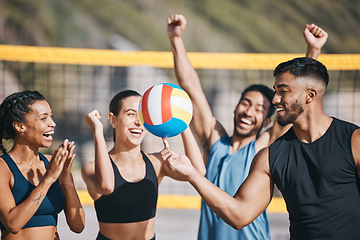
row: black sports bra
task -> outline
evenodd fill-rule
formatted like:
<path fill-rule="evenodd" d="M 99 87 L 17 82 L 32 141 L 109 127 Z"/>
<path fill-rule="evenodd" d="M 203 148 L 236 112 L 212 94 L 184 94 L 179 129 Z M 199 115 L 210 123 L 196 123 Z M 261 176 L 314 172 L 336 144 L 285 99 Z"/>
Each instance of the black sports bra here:
<path fill-rule="evenodd" d="M 113 168 L 115 179 L 115 184 L 114 191 L 110 194 L 102 196 L 94 202 L 96 214 L 99 222 L 108 223 L 127 223 L 143 221 L 153 218 L 155 216 L 158 194 L 158 180 L 155 171 L 151 162 L 143 152 L 141 153 L 146 165 L 146 173 L 144 179 L 134 183 L 128 182 L 124 179 L 122 177 L 117 167 L 111 158 L 110 158 Z"/>

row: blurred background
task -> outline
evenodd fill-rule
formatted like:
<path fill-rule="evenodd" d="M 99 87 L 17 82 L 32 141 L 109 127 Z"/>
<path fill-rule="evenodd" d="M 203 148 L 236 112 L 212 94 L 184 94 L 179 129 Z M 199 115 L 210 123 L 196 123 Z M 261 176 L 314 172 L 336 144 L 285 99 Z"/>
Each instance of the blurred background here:
<path fill-rule="evenodd" d="M 280 0 L 276 1 L 258 0 L 127 0 L 79 0 L 75 1 L 67 0 L 58 1 L 50 0 L 1 0 L 0 5 L 0 44 L 15 44 L 41 46 L 85 48 L 98 48 L 102 49 L 115 48 L 125 49 L 131 47 L 122 45 L 121 40 L 128 40 L 132 47 L 147 51 L 169 51 L 169 45 L 166 32 L 166 18 L 173 13 L 182 13 L 188 20 L 188 27 L 183 37 L 189 51 L 214 52 L 284 53 L 303 53 L 305 49 L 305 44 L 302 37 L 302 30 L 307 23 L 314 23 L 326 30 L 330 36 L 323 50 L 324 53 L 360 53 L 360 2 L 356 0 Z"/>
<path fill-rule="evenodd" d="M 329 38 L 322 51 L 322 56 L 341 56 L 348 56 L 353 60 L 351 69 L 341 67 L 330 69 L 330 81 L 324 102 L 326 113 L 360 125 L 360 60 L 360 1 L 354 0 L 290 0 L 267 1 L 263 0 L 166 0 L 105 0 L 101 1 L 91 0 L 63 1 L 43 0 L 1 0 L 0 5 L 0 45 L 10 52 L 14 45 L 36 46 L 43 47 L 102 49 L 122 52 L 155 51 L 160 55 L 171 50 L 166 30 L 166 18 L 173 13 L 182 13 L 187 19 L 187 28 L 183 35 L 188 52 L 217 53 L 273 53 L 305 55 L 306 47 L 302 31 L 307 23 L 314 23 L 328 32 Z M 80 175 L 80 166 L 94 158 L 92 133 L 83 122 L 83 118 L 87 113 L 96 108 L 100 111 L 105 128 L 105 135 L 110 149 L 112 145 L 112 130 L 107 122 L 108 104 L 112 97 L 118 92 L 125 89 L 133 89 L 142 94 L 152 85 L 162 82 L 177 83 L 172 67 L 148 66 L 131 65 L 121 66 L 112 66 L 104 64 L 72 64 L 9 60 L 1 55 L 5 52 L 0 50 L 0 101 L 13 92 L 23 90 L 36 90 L 41 92 L 50 103 L 57 125 L 52 148 L 41 150 L 50 154 L 65 137 L 76 142 L 76 158 L 73 166 L 73 170 L 78 190 L 86 190 Z M 208 67 L 197 68 L 205 92 L 214 114 L 230 134 L 232 133 L 233 111 L 243 89 L 254 83 L 261 83 L 273 87 L 272 69 L 263 69 L 261 65 L 266 63 L 266 56 L 256 69 L 223 69 Z M 189 184 L 174 181 L 166 178 L 160 187 L 160 194 L 198 196 Z M 162 141 L 148 133 L 143 143 L 143 151 L 156 152 L 162 149 Z M 180 137 L 175 137 L 168 140 L 175 151 L 183 151 Z M 170 66 L 173 59 L 164 57 Z M 289 231 L 285 222 L 284 231 Z M 187 222 L 186 217 L 178 221 Z M 198 209 L 193 216 L 198 217 Z M 196 239 L 187 237 L 181 239 Z"/>

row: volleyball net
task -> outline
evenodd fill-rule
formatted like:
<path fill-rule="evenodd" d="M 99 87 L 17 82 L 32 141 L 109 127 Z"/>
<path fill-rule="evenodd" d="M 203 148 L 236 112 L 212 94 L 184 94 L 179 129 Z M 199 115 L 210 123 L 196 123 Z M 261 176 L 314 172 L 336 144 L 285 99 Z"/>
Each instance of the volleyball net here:
<path fill-rule="evenodd" d="M 86 190 L 85 186 L 78 171 L 85 162 L 93 160 L 94 156 L 93 138 L 90 130 L 83 122 L 84 116 L 93 109 L 98 109 L 103 118 L 105 135 L 109 148 L 112 146 L 112 130 L 106 119 L 108 114 L 108 105 L 112 97 L 118 92 L 125 89 L 133 89 L 142 94 L 152 85 L 163 82 L 177 83 L 173 68 L 172 52 L 151 52 L 61 48 L 0 45 L 0 101 L 8 95 L 19 90 L 36 90 L 43 94 L 51 106 L 56 124 L 53 147 L 42 151 L 50 153 L 66 138 L 75 141 L 77 156 L 73 166 L 77 189 Z M 206 95 L 215 116 L 224 126 L 230 135 L 233 129 L 233 111 L 242 91 L 251 84 L 264 84 L 272 88 L 274 81 L 272 74 L 275 67 L 281 62 L 297 57 L 305 56 L 302 54 L 203 53 L 202 53 L 189 52 L 188 56 L 199 75 Z M 323 54 L 318 58 L 329 70 L 330 80 L 324 103 L 325 110 L 328 115 L 340 118 L 360 125 L 360 54 Z M 200 199 L 194 189 L 187 183 L 174 181 L 166 178 L 160 186 L 159 206 L 179 208 L 200 208 Z M 157 152 L 163 149 L 161 138 L 153 137 L 149 132 L 143 141 L 142 149 L 147 152 Z M 183 152 L 181 137 L 169 138 L 170 145 L 175 151 Z M 86 192 L 81 192 L 82 198 L 87 203 Z M 280 203 L 282 209 L 284 204 Z"/>

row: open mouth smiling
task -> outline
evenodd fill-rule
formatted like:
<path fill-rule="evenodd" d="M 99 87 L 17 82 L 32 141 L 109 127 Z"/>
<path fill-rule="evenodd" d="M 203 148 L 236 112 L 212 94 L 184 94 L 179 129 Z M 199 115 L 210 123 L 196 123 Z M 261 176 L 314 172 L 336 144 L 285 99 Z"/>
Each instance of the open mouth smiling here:
<path fill-rule="evenodd" d="M 284 113 L 285 108 L 282 106 L 276 106 L 276 114 L 278 115 L 282 113 L 283 111 Z"/>
<path fill-rule="evenodd" d="M 143 133 L 143 129 L 130 129 L 130 133 L 135 136 L 139 136 Z"/>
<path fill-rule="evenodd" d="M 53 129 L 52 131 L 45 132 L 43 135 L 45 139 L 50 141 L 54 138 L 52 138 L 52 134 L 54 134 L 54 133 Z"/>

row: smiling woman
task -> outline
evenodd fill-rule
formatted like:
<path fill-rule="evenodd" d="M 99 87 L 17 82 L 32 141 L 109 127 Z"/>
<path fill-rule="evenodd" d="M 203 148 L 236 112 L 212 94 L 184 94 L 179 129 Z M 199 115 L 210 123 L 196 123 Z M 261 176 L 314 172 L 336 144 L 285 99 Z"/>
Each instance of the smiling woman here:
<path fill-rule="evenodd" d="M 49 240 L 59 239 L 56 226 L 58 213 L 63 210 L 66 216 L 67 222 L 72 231 L 79 233 L 84 229 L 85 215 L 74 186 L 74 182 L 71 172 L 71 166 L 75 155 L 73 154 L 74 142 L 70 142 L 66 139 L 55 151 L 52 156 L 46 156 L 38 152 L 39 148 L 46 148 L 50 147 L 53 139 L 52 135 L 56 125 L 52 118 L 51 108 L 42 95 L 36 91 L 25 91 L 10 94 L 0 106 L 0 148 L 3 153 L 0 159 L 0 226 L 2 239 L 26 239 L 31 240 L 40 239 Z M 14 143 L 13 147 L 8 152 L 2 144 L 3 139 L 12 139 Z"/>
<path fill-rule="evenodd" d="M 146 153 L 141 150 L 141 143 L 145 135 L 146 131 L 140 120 L 138 108 L 141 97 L 140 93 L 130 90 L 125 90 L 114 96 L 110 103 L 108 119 L 114 130 L 114 146 L 108 153 L 103 133 L 103 125 L 100 121 L 101 117 L 97 110 L 90 112 L 84 119 L 85 123 L 89 126 L 93 133 L 95 144 L 95 160 L 85 164 L 82 169 L 82 176 L 87 186 L 88 191 L 93 200 L 100 230 L 96 239 L 131 240 L 155 240 L 155 217 L 158 195 L 158 185 L 165 175 L 180 180 L 184 180 L 175 175 L 170 173 L 159 153 L 151 154 Z M 195 168 L 204 174 L 205 169 L 200 150 L 198 149 L 196 141 L 188 127 L 181 135 L 184 143 L 184 148 Z M 169 146 L 164 139 L 165 147 Z"/>

